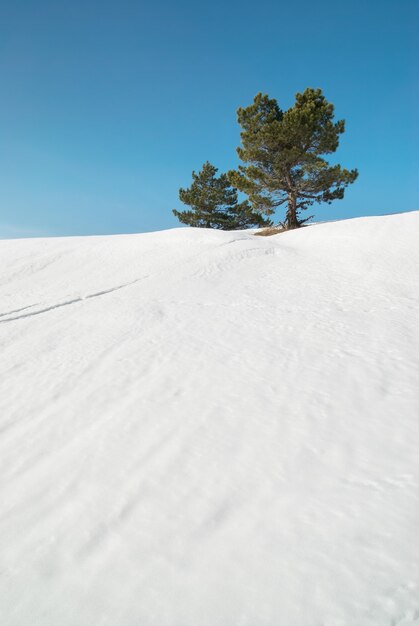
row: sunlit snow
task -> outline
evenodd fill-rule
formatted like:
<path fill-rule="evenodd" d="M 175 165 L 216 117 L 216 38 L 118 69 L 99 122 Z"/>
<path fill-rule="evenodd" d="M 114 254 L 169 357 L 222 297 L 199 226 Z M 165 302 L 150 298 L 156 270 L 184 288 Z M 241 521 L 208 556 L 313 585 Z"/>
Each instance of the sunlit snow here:
<path fill-rule="evenodd" d="M 140 235 L 0 241 L 0 625 L 9 626 L 419 626 L 419 216 L 418 212 L 316 225 L 271 237 L 256 237 L 253 233 L 182 229 Z"/>

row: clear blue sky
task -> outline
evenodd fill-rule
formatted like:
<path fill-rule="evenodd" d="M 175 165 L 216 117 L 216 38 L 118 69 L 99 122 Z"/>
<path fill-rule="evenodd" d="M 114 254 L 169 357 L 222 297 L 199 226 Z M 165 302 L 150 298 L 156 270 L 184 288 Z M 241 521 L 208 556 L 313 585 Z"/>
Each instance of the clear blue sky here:
<path fill-rule="evenodd" d="M 207 158 L 222 170 L 237 166 L 236 147 L 240 141 L 235 109 L 248 105 L 259 90 L 277 98 L 282 109 L 292 105 L 295 93 L 309 86 L 323 88 L 327 98 L 335 104 L 337 117 L 346 119 L 346 129 L 336 159 L 348 168 L 357 167 L 361 176 L 347 192 L 345 200 L 316 211 L 321 220 L 419 209 L 417 174 L 418 168 L 418 86 L 418 0 L 303 0 L 295 2 L 276 0 L 217 0 L 209 2 L 131 0 L 0 0 L 0 236 L 91 234 L 150 231 L 179 225 L 170 210 L 180 206 L 177 188 L 190 185 L 191 171 L 199 169 Z"/>

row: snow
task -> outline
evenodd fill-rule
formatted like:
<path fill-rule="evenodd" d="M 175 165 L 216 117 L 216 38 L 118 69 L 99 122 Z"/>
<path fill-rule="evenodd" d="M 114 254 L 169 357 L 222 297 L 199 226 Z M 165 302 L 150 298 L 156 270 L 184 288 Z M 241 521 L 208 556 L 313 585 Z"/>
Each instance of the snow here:
<path fill-rule="evenodd" d="M 219 232 L 200 229 L 181 229 L 140 235 L 0 241 L 0 624 L 6 626 L 406 626 L 419 625 L 419 326 L 418 322 L 419 212 L 322 224 L 266 238 L 247 232 Z"/>

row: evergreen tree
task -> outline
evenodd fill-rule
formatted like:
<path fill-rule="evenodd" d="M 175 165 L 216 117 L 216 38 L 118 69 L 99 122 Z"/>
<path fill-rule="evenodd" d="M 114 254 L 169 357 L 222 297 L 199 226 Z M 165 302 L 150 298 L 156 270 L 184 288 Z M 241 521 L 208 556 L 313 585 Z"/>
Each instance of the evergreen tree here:
<path fill-rule="evenodd" d="M 192 226 L 226 230 L 243 229 L 255 226 L 266 226 L 272 224 L 259 213 L 253 211 L 248 201 L 238 202 L 237 189 L 231 186 L 226 174 L 221 174 L 218 178 L 216 174 L 218 169 L 208 162 L 206 162 L 199 173 L 192 172 L 193 181 L 189 189 L 179 189 L 179 199 L 193 210 L 181 211 L 173 210 L 174 215 L 183 223 Z"/>
<path fill-rule="evenodd" d="M 285 226 L 290 229 L 299 227 L 313 216 L 301 220 L 301 213 L 314 203 L 328 203 L 344 197 L 345 188 L 358 177 L 357 169 L 350 170 L 344 169 L 339 165 L 331 165 L 321 156 L 335 152 L 338 146 L 340 136 L 344 131 L 344 120 L 334 121 L 334 106 L 326 100 L 320 89 L 307 88 L 303 93 L 297 93 L 295 104 L 285 112 L 280 109 L 276 100 L 260 93 L 255 97 L 252 105 L 237 110 L 238 121 L 242 128 L 241 136 L 242 146 L 237 149 L 238 156 L 247 165 L 239 165 L 238 170 L 227 173 L 231 184 L 247 194 L 255 210 L 271 215 L 277 207 L 287 203 Z"/>

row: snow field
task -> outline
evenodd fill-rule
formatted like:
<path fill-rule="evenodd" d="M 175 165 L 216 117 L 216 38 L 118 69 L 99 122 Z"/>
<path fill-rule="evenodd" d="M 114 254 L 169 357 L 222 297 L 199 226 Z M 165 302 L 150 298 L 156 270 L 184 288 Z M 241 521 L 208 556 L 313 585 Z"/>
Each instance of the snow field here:
<path fill-rule="evenodd" d="M 419 216 L 418 212 L 322 224 L 264 239 L 251 233 L 183 229 L 140 235 L 0 241 L 0 625 L 11 626 L 419 626 L 419 323 Z"/>

